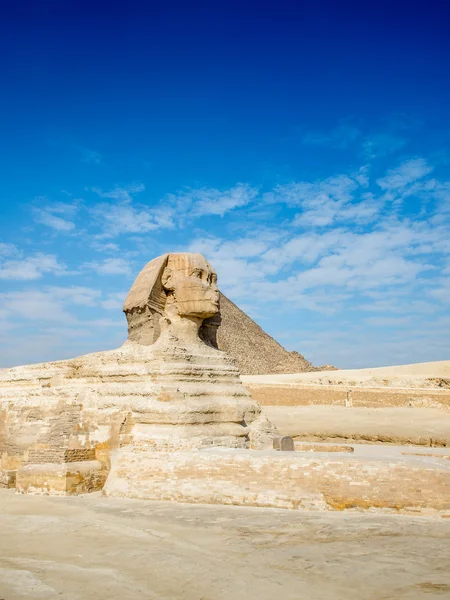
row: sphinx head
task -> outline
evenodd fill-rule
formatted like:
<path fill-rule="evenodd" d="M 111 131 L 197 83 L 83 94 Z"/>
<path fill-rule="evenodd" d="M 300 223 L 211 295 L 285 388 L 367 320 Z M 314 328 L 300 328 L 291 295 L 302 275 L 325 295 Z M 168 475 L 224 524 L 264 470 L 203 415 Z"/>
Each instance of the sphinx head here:
<path fill-rule="evenodd" d="M 129 339 L 147 345 L 152 344 L 159 338 L 161 321 L 163 317 L 173 321 L 187 320 L 196 322 L 199 327 L 204 320 L 219 314 L 219 292 L 217 286 L 217 277 L 215 271 L 201 254 L 187 253 L 172 253 L 155 258 L 144 267 L 136 279 L 125 301 L 124 310 L 128 321 Z"/>
<path fill-rule="evenodd" d="M 219 292 L 217 286 L 217 275 L 211 266 L 201 254 L 185 253 L 169 254 L 168 259 L 161 278 L 162 287 L 166 293 L 166 301 L 165 312 L 170 316 L 176 315 L 187 318 L 194 318 L 203 320 L 216 314 L 219 310 Z"/>

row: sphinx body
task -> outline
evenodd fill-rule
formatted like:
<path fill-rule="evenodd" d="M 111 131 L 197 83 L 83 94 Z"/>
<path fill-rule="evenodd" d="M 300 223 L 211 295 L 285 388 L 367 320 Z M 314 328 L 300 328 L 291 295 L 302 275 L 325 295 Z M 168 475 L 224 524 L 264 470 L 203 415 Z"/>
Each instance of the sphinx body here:
<path fill-rule="evenodd" d="M 115 350 L 90 354 L 73 359 L 7 369 L 0 372 L 0 484 L 13 486 L 17 472 L 18 491 L 51 492 L 52 483 L 46 486 L 41 482 L 52 480 L 47 473 L 64 470 L 64 493 L 102 488 L 108 474 L 112 454 L 123 448 L 132 448 L 134 452 L 187 450 L 211 446 L 238 448 L 259 448 L 271 445 L 274 430 L 241 382 L 234 360 L 214 347 L 214 332 L 220 322 L 219 301 L 215 272 L 201 254 L 165 254 L 147 264 L 138 276 L 125 302 L 124 309 L 128 322 L 129 336 L 124 345 Z M 69 470 L 72 475 L 70 491 L 67 484 Z"/>

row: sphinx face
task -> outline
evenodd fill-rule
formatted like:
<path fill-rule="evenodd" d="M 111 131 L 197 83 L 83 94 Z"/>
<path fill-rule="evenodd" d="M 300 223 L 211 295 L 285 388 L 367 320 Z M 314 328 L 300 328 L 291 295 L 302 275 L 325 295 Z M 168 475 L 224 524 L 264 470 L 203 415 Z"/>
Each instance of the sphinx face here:
<path fill-rule="evenodd" d="M 201 254 L 186 253 L 169 255 L 167 266 L 162 277 L 162 283 L 164 288 L 169 294 L 171 298 L 170 306 L 174 308 L 179 316 L 205 319 L 219 313 L 219 292 L 217 286 L 217 275 L 211 266 Z"/>

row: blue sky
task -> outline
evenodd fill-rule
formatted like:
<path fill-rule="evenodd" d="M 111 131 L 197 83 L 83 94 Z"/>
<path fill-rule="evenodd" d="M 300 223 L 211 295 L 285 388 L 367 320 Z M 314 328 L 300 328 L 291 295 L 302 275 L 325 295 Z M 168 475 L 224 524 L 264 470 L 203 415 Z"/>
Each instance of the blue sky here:
<path fill-rule="evenodd" d="M 340 3 L 319 1 L 256 3 L 116 3 L 28 2 L 3 3 L 0 24 L 1 76 L 0 151 L 0 367 L 63 358 L 119 345 L 127 335 L 121 304 L 135 276 L 147 261 L 166 251 L 202 251 L 218 271 L 220 288 L 288 349 L 297 349 L 316 364 L 330 363 L 345 368 L 450 359 L 450 183 L 449 160 L 450 107 L 450 40 L 448 34 L 450 10 L 446 2 Z"/>

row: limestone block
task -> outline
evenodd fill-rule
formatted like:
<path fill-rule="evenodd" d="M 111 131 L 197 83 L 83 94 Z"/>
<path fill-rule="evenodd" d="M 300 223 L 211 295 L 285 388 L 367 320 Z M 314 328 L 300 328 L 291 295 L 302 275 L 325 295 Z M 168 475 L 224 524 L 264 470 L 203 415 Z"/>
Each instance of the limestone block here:
<path fill-rule="evenodd" d="M 107 472 L 104 466 L 100 461 L 93 460 L 91 461 L 60 463 L 45 463 L 25 465 L 17 471 L 16 484 L 16 491 L 23 494 L 32 493 L 32 494 L 61 496 L 82 494 L 101 490 L 106 480 Z"/>
<path fill-rule="evenodd" d="M 0 488 L 15 488 L 16 482 L 16 471 L 14 470 L 0 470 Z"/>
<path fill-rule="evenodd" d="M 289 436 L 275 436 L 273 439 L 273 449 L 280 451 L 294 451 L 295 447 L 293 438 Z"/>
<path fill-rule="evenodd" d="M 104 495 L 154 500 L 196 503 L 260 506 L 306 510 L 339 510 L 350 509 L 421 514 L 437 511 L 450 516 L 450 472 L 444 464 L 430 468 L 421 463 L 406 462 L 401 459 L 371 460 L 359 459 L 352 454 L 318 457 L 304 453 L 285 453 L 272 450 L 258 451 L 225 448 L 181 452 L 137 452 L 127 446 L 113 454 L 111 471 L 104 489 Z"/>

